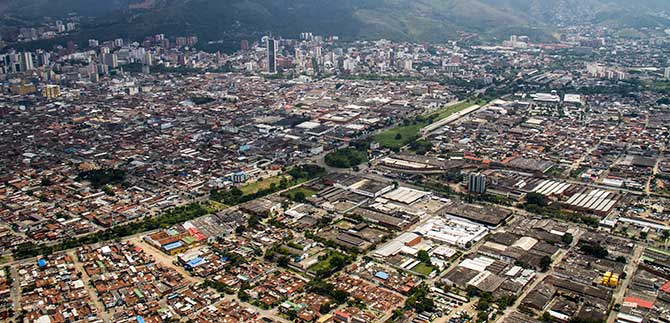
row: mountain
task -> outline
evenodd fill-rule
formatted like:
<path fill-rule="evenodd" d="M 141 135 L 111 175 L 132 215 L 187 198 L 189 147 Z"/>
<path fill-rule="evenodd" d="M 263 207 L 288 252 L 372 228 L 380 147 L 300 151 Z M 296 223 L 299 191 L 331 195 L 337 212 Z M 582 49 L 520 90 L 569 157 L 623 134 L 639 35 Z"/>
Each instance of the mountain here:
<path fill-rule="evenodd" d="M 2 0 L 0 3 L 0 15 L 7 15 L 18 16 L 24 18 L 35 18 L 45 16 L 60 17 L 75 12 L 78 14 L 88 16 L 101 16 L 121 9 L 128 8 L 129 5 L 135 2 L 135 0 Z"/>
<path fill-rule="evenodd" d="M 588 22 L 611 27 L 670 27 L 670 1 L 664 0 L 371 0 L 4 0 L 0 6 L 0 15 L 30 19 L 43 16 L 62 16 L 73 12 L 87 16 L 97 16 L 95 20 L 83 24 L 80 39 L 88 37 L 107 39 L 114 37 L 140 38 L 155 33 L 178 35 L 195 34 L 206 40 L 225 40 L 231 43 L 245 37 L 254 37 L 267 33 L 293 37 L 304 30 L 325 35 L 338 35 L 345 39 L 376 38 L 421 41 L 441 41 L 452 39 L 460 32 L 476 32 L 489 37 L 507 37 L 513 33 L 529 35 L 537 41 L 550 40 L 552 31 L 557 26 Z"/>

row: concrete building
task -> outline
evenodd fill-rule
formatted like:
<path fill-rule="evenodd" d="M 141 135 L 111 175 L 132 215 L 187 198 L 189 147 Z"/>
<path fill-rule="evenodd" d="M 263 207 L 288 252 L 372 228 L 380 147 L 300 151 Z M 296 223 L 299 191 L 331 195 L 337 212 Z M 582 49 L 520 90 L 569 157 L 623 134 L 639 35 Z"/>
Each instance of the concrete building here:
<path fill-rule="evenodd" d="M 468 190 L 470 193 L 474 193 L 483 194 L 486 192 L 486 176 L 480 173 L 472 173 L 469 175 L 468 182 Z"/>
<path fill-rule="evenodd" d="M 276 54 L 278 49 L 277 42 L 276 40 L 272 38 L 268 38 L 266 42 L 267 66 L 267 72 L 271 74 L 276 74 L 277 72 L 277 59 Z"/>
<path fill-rule="evenodd" d="M 47 85 L 43 90 L 43 96 L 49 99 L 52 99 L 57 97 L 60 96 L 60 86 L 56 85 Z"/>
<path fill-rule="evenodd" d="M 34 69 L 33 58 L 33 54 L 29 52 L 25 52 L 20 54 L 20 63 L 21 71 L 29 71 Z"/>

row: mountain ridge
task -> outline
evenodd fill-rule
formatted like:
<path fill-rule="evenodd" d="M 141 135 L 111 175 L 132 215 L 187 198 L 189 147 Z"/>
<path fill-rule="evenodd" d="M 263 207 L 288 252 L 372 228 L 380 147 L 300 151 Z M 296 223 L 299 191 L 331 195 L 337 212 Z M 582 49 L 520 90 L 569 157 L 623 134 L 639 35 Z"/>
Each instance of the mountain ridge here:
<path fill-rule="evenodd" d="M 83 26 L 83 37 L 109 36 L 137 38 L 156 33 L 165 33 L 172 36 L 194 34 L 205 40 L 229 40 L 254 37 L 269 33 L 290 37 L 306 31 L 324 35 L 338 35 L 345 39 L 368 39 L 383 38 L 412 41 L 443 41 L 453 39 L 461 32 L 475 32 L 497 38 L 507 37 L 511 31 L 533 34 L 536 41 L 548 41 L 556 27 L 586 22 L 602 25 L 641 28 L 670 27 L 670 1 L 660 0 L 551 0 L 341 0 L 335 1 L 313 0 L 112 0 L 9 0 L 0 5 L 0 15 L 12 15 L 26 18 L 48 16 L 66 15 L 72 12 L 98 18 Z"/>

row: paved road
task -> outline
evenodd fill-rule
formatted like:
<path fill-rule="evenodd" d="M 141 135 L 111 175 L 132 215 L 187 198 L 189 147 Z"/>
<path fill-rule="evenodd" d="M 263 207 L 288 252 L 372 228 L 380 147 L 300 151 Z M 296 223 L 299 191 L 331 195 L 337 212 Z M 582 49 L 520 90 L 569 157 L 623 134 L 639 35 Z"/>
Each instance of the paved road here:
<path fill-rule="evenodd" d="M 648 196 L 651 192 L 653 181 L 655 177 L 659 172 L 659 167 L 660 163 L 664 160 L 664 155 L 665 151 L 664 147 L 661 147 L 659 154 L 659 156 L 653 168 L 652 173 L 649 178 L 646 184 L 645 191 L 645 192 Z"/>
<path fill-rule="evenodd" d="M 552 274 L 555 268 L 563 259 L 567 255 L 570 250 L 576 246 L 581 236 L 584 233 L 581 228 L 573 237 L 573 241 L 569 248 L 559 250 L 559 253 L 553 261 L 551 266 L 547 272 L 537 275 L 531 284 L 525 288 L 521 295 L 517 298 L 514 304 L 506 309 L 503 315 L 499 316 L 496 320 L 496 322 L 504 322 L 510 315 L 516 311 L 523 300 L 530 292 L 534 290 L 537 285 L 541 282 L 548 276 Z"/>
<path fill-rule="evenodd" d="M 18 318 L 21 311 L 21 295 L 20 278 L 16 266 L 9 266 L 9 273 L 12 280 L 12 284 L 10 292 L 10 296 L 12 301 L 12 305 L 14 309 L 14 321 L 19 323 Z"/>
<path fill-rule="evenodd" d="M 624 269 L 627 274 L 625 279 L 619 285 L 617 290 L 613 296 L 613 304 L 622 304 L 627 290 L 630 283 L 639 265 L 639 260 L 641 255 L 646 245 L 637 245 L 636 246 L 633 252 L 633 256 L 629 260 Z M 611 311 L 607 323 L 614 323 L 619 312 Z"/>
<path fill-rule="evenodd" d="M 81 279 L 84 283 L 86 290 L 93 302 L 94 307 L 97 309 L 98 316 L 106 322 L 111 322 L 111 318 L 108 312 L 105 311 L 105 306 L 97 295 L 97 290 L 90 284 L 91 280 L 88 274 L 84 269 L 82 264 L 79 260 L 74 250 L 72 250 L 67 253 L 70 257 L 74 263 L 75 268 L 81 275 Z"/>

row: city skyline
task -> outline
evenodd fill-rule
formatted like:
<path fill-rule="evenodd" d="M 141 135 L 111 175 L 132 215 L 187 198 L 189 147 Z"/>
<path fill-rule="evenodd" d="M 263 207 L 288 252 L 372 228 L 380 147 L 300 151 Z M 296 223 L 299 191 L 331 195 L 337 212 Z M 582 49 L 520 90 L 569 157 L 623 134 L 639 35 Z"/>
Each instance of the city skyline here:
<path fill-rule="evenodd" d="M 617 0 L 557 1 L 505 0 L 371 1 L 163 1 L 141 0 L 53 2 L 13 0 L 0 8 L 0 267 L 0 321 L 18 323 L 146 323 L 171 322 L 194 323 L 526 323 L 549 322 L 586 323 L 656 323 L 670 320 L 670 160 L 666 154 L 670 143 L 670 9 L 664 1 L 643 0 L 635 4 Z"/>

